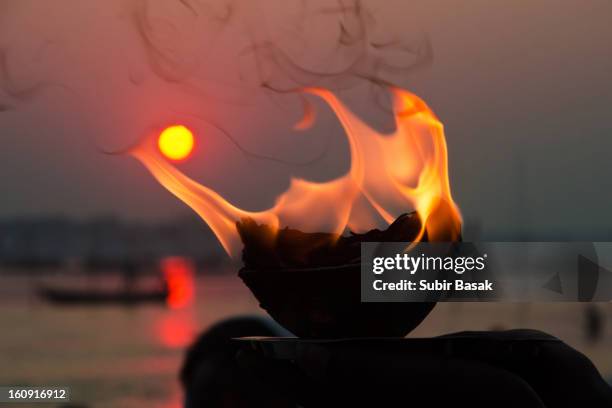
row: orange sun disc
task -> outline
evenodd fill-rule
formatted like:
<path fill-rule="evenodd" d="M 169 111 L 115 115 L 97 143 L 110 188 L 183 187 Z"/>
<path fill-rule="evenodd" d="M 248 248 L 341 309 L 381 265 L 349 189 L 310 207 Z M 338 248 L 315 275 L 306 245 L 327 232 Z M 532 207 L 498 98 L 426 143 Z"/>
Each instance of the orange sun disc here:
<path fill-rule="evenodd" d="M 186 159 L 192 152 L 194 147 L 194 140 L 193 133 L 186 127 L 182 125 L 172 125 L 163 130 L 159 136 L 158 145 L 160 152 L 168 159 L 177 161 Z"/>

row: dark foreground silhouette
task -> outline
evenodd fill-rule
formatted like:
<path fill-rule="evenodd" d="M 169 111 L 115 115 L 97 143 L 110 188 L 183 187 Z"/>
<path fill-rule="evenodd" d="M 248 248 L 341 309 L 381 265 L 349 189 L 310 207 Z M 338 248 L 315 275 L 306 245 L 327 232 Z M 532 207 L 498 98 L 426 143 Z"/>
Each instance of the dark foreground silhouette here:
<path fill-rule="evenodd" d="M 554 337 L 535 330 L 514 330 L 499 332 L 465 332 L 424 339 L 371 339 L 311 340 L 288 338 L 256 338 L 238 341 L 230 339 L 245 336 L 287 336 L 286 332 L 269 319 L 245 317 L 233 319 L 220 323 L 204 333 L 189 350 L 180 378 L 185 390 L 187 408 L 206 407 L 319 407 L 332 406 L 481 407 L 612 407 L 612 391 L 588 358 Z"/>

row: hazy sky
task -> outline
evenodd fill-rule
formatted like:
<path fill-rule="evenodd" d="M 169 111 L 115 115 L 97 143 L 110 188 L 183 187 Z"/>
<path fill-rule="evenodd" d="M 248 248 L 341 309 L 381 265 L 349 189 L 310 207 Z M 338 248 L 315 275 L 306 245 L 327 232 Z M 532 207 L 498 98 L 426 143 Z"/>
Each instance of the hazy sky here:
<path fill-rule="evenodd" d="M 284 1 L 240 2 L 238 17 L 224 21 L 226 10 L 222 2 L 188 1 L 187 5 L 167 0 L 150 1 L 145 29 L 181 62 L 177 78 L 159 78 L 159 70 L 166 72 L 168 66 L 153 66 L 133 18 L 140 1 L 6 0 L 0 2 L 0 47 L 10 79 L 8 92 L 0 93 L 0 106 L 13 108 L 0 113 L 0 217 L 59 214 L 83 217 L 111 213 L 128 218 L 168 218 L 184 211 L 184 205 L 161 188 L 133 158 L 103 155 L 99 150 L 127 147 L 151 127 L 175 122 L 188 123 L 198 134 L 198 151 L 182 169 L 239 204 L 255 209 L 266 208 L 285 187 L 291 174 L 318 179 L 335 176 L 347 168 L 347 150 L 339 129 L 330 115 L 323 115 L 322 126 L 300 135 L 289 128 L 300 116 L 299 99 L 267 96 L 252 85 L 253 62 L 239 55 L 245 40 L 261 19 L 266 34 L 280 41 L 295 32 L 295 10 Z M 605 0 L 539 1 L 424 1 L 368 2 L 379 26 L 408 36 L 426 32 L 433 47 L 433 65 L 402 78 L 401 83 L 427 101 L 445 125 L 449 147 L 451 182 L 454 195 L 466 219 L 479 219 L 485 231 L 525 229 L 543 235 L 549 231 L 612 231 L 612 164 L 608 156 L 612 146 L 612 25 L 612 2 Z M 333 28 L 305 26 L 304 48 L 312 61 L 325 62 L 334 50 Z M 227 129 L 245 149 L 293 161 L 306 161 L 327 151 L 315 167 L 305 168 L 249 159 L 228 139 L 197 116 L 204 116 Z M 359 89 L 342 93 L 357 100 L 355 108 L 366 116 L 373 110 L 368 99 L 359 98 Z M 179 79 L 195 77 L 197 86 L 185 86 Z M 40 82 L 39 92 L 10 93 L 25 90 Z"/>

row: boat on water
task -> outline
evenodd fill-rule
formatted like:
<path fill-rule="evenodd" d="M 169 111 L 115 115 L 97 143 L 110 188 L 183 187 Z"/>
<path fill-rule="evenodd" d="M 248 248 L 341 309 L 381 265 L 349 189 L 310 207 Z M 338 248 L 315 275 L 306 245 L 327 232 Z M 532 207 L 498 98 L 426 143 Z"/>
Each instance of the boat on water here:
<path fill-rule="evenodd" d="M 105 305 L 116 304 L 131 305 L 157 303 L 164 304 L 168 296 L 168 290 L 164 288 L 157 290 L 125 290 L 115 291 L 95 289 L 77 289 L 42 286 L 37 289 L 37 293 L 39 297 L 51 303 L 73 305 Z"/>
<path fill-rule="evenodd" d="M 169 292 L 167 278 L 162 275 L 154 279 L 159 282 L 154 285 L 144 286 L 140 284 L 144 277 L 141 273 L 141 267 L 133 262 L 125 262 L 120 265 L 119 272 L 122 284 L 110 287 L 91 286 L 77 286 L 39 285 L 36 289 L 37 296 L 49 303 L 71 305 L 86 305 L 97 306 L 118 304 L 131 306 L 135 305 L 157 303 L 163 304 L 168 300 Z"/>
<path fill-rule="evenodd" d="M 192 302 L 194 294 L 194 270 L 192 264 L 186 259 L 178 257 L 169 257 L 161 260 L 159 264 L 157 273 L 143 273 L 141 265 L 133 262 L 124 262 L 119 269 L 120 284 L 116 284 L 111 286 L 95 284 L 96 275 L 90 275 L 94 280 L 87 285 L 73 286 L 46 284 L 40 284 L 35 289 L 37 296 L 45 301 L 53 304 L 94 306 L 115 305 L 134 306 L 144 304 L 164 304 L 171 308 L 177 308 L 185 306 Z M 105 276 L 98 272 L 97 276 Z"/>

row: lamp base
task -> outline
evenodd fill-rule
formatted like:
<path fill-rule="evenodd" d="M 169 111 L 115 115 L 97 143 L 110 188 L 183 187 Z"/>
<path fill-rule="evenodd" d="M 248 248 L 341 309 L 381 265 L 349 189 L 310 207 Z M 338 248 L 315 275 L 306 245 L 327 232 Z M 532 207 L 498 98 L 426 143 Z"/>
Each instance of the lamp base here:
<path fill-rule="evenodd" d="M 339 406 L 434 406 L 511 407 L 612 406 L 612 391 L 588 359 L 555 337 L 534 330 L 513 330 L 501 332 L 463 332 L 432 338 L 384 338 L 314 339 L 250 337 L 237 339 L 241 350 L 237 357 L 239 367 L 252 382 L 250 386 L 260 392 L 279 395 L 281 399 L 304 407 Z"/>

